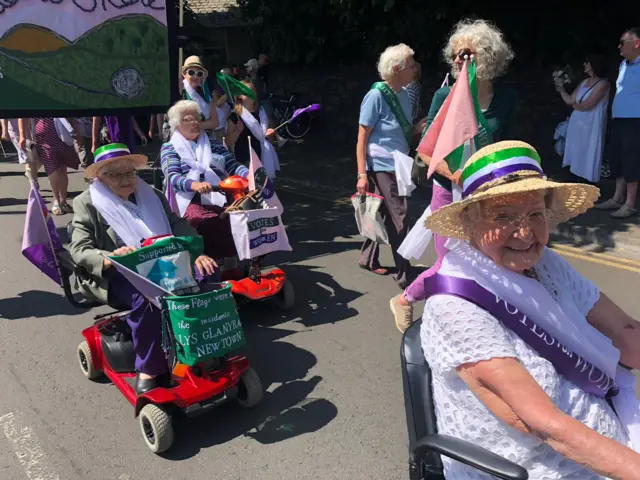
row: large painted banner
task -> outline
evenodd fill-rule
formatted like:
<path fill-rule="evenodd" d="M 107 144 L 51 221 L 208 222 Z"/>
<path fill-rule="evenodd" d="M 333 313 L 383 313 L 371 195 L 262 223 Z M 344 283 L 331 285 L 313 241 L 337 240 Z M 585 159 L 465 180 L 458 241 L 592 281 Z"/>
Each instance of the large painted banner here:
<path fill-rule="evenodd" d="M 173 0 L 0 0 L 0 117 L 67 116 L 71 113 L 98 114 L 126 108 L 129 112 L 160 111 L 170 105 L 177 80 L 177 66 L 171 63 L 176 60 L 169 42 L 173 17 Z"/>

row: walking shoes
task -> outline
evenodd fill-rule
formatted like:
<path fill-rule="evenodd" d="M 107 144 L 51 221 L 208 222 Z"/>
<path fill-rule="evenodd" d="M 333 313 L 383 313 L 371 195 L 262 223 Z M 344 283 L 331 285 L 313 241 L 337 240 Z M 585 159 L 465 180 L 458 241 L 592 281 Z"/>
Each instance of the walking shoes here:
<path fill-rule="evenodd" d="M 390 299 L 390 308 L 392 313 L 393 313 L 396 325 L 400 332 L 403 333 L 410 327 L 413 322 L 413 309 L 411 304 L 408 306 L 404 306 L 399 303 L 399 301 L 403 293 L 402 293 Z"/>

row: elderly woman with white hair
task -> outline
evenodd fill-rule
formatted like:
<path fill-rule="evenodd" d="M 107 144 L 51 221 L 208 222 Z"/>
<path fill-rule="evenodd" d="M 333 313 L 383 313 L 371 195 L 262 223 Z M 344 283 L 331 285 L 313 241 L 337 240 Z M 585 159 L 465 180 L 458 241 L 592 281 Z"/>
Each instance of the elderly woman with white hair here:
<path fill-rule="evenodd" d="M 473 140 L 473 152 L 496 141 L 514 139 L 517 94 L 513 88 L 498 80 L 505 73 L 514 55 L 500 30 L 484 20 L 463 20 L 456 25 L 443 51 L 443 56 L 450 66 L 452 77 L 457 78 L 464 64 L 464 57 L 473 55 L 476 65 L 478 100 L 486 122 L 479 125 L 479 132 Z M 391 309 L 400 332 L 406 330 L 413 320 L 412 304 L 425 299 L 423 288 L 424 279 L 436 273 L 446 252 L 445 244 L 446 238 L 434 234 L 435 250 L 439 258 L 434 266 L 424 272 L 402 293 L 391 300 Z M 453 200 L 453 184 L 460 185 L 460 172 L 451 172 L 446 162 L 440 162 L 433 176 L 433 186 L 430 207 L 432 213 Z M 435 92 L 428 115 L 423 137 L 451 91 L 451 87 L 445 86 Z M 431 159 L 423 153 L 418 154 L 427 166 Z M 470 151 L 470 141 L 465 148 Z"/>
<path fill-rule="evenodd" d="M 407 198 L 399 195 L 393 153 L 398 152 L 405 155 L 409 153 L 411 140 L 415 132 L 412 122 L 412 108 L 410 99 L 405 87 L 415 79 L 416 63 L 414 59 L 414 51 L 404 43 L 386 48 L 380 57 L 378 64 L 378 71 L 383 81 L 376 83 L 364 98 L 360 110 L 358 137 L 356 154 L 357 162 L 357 190 L 361 195 L 368 191 L 381 196 L 385 199 L 380 211 L 387 229 L 396 267 L 395 280 L 402 289 L 406 286 L 409 263 L 396 252 L 406 235 Z M 389 272 L 379 264 L 379 244 L 367 238 L 362 247 L 359 263 L 360 267 L 379 275 L 385 275 Z"/>
<path fill-rule="evenodd" d="M 546 247 L 550 230 L 592 207 L 600 192 L 595 186 L 573 183 L 559 183 L 548 180 L 541 167 L 541 159 L 533 147 L 520 141 L 503 141 L 476 151 L 462 170 L 463 199 L 441 208 L 427 219 L 426 227 L 441 235 L 457 240 L 446 254 L 439 272 L 425 280 L 426 301 L 420 334 L 422 349 L 432 372 L 432 385 L 438 433 L 459 438 L 485 448 L 524 467 L 532 480 L 567 479 L 639 479 L 640 470 L 640 407 L 635 390 L 636 379 L 630 369 L 640 369 L 640 325 L 559 255 Z M 484 479 L 490 477 L 454 461 L 443 459 L 446 479 Z"/>
<path fill-rule="evenodd" d="M 226 202 L 226 197 L 222 194 L 212 191 L 212 187 L 229 176 L 238 175 L 247 178 L 249 172 L 214 136 L 210 136 L 202 128 L 200 120 L 200 109 L 198 103 L 188 100 L 183 100 L 176 103 L 168 112 L 168 116 L 172 134 L 170 141 L 161 147 L 161 163 L 168 187 L 173 189 L 181 216 L 188 220 L 204 239 L 206 253 L 214 258 L 236 257 L 236 251 L 231 230 L 229 219 L 221 219 L 220 215 Z"/>
<path fill-rule="evenodd" d="M 125 255 L 140 248 L 143 240 L 163 235 L 196 236 L 197 232 L 184 220 L 172 213 L 164 195 L 137 177 L 136 170 L 146 165 L 147 156 L 131 154 L 127 146 L 123 144 L 110 144 L 96 150 L 94 163 L 85 169 L 85 176 L 91 180 L 90 188 L 74 199 L 73 231 L 69 251 L 74 262 L 86 270 L 86 275 L 78 277 L 78 289 L 87 296 L 116 308 L 130 310 L 127 321 L 132 331 L 133 347 L 136 355 L 135 366 L 138 375 L 135 387 L 136 392 L 140 394 L 162 385 L 166 385 L 169 380 L 168 365 L 161 346 L 162 328 L 160 311 L 152 307 L 143 295 L 121 274 L 115 269 L 109 257 Z M 203 278 L 215 274 L 216 263 L 205 254 L 196 259 L 195 266 Z"/>

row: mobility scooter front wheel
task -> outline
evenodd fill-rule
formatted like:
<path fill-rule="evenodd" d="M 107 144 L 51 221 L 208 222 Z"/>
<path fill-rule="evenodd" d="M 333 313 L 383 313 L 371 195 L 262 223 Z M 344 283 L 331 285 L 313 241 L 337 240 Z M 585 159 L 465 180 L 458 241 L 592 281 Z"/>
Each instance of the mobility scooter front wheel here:
<path fill-rule="evenodd" d="M 144 440 L 147 445 L 153 453 L 159 454 L 169 449 L 173 442 L 174 434 L 170 416 L 161 408 L 153 404 L 147 404 L 141 410 L 139 416 L 139 421 Z"/>
<path fill-rule="evenodd" d="M 91 380 L 96 380 L 102 376 L 102 372 L 96 369 L 93 362 L 93 358 L 88 344 L 85 340 L 79 344 L 77 352 L 80 367 L 85 377 Z"/>
<path fill-rule="evenodd" d="M 237 400 L 241 407 L 246 408 L 252 408 L 259 404 L 263 397 L 263 389 L 260 378 L 255 370 L 250 367 L 241 377 L 238 386 L 239 388 Z"/>

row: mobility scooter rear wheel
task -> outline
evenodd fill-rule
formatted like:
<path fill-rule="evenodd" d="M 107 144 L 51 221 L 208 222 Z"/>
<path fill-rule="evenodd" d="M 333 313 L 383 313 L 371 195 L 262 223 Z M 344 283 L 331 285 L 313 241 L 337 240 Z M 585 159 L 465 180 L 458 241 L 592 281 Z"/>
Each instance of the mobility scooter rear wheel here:
<path fill-rule="evenodd" d="M 85 340 L 79 344 L 77 352 L 80 367 L 85 377 L 91 380 L 96 380 L 102 376 L 102 372 L 95 369 L 91 352 L 88 344 Z"/>
<path fill-rule="evenodd" d="M 263 397 L 263 389 L 260 378 L 253 368 L 249 368 L 241 377 L 238 387 L 238 395 L 237 402 L 244 408 L 250 408 L 254 407 L 260 403 Z"/>
<path fill-rule="evenodd" d="M 141 410 L 139 416 L 139 421 L 144 440 L 151 451 L 157 454 L 161 453 L 169 449 L 173 442 L 174 434 L 170 416 L 161 408 L 153 404 L 147 404 Z"/>
<path fill-rule="evenodd" d="M 291 282 L 287 280 L 284 285 L 282 289 L 275 298 L 277 303 L 278 308 L 285 310 L 289 310 L 293 308 L 295 304 L 295 293 L 294 288 Z"/>

